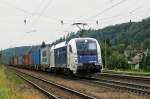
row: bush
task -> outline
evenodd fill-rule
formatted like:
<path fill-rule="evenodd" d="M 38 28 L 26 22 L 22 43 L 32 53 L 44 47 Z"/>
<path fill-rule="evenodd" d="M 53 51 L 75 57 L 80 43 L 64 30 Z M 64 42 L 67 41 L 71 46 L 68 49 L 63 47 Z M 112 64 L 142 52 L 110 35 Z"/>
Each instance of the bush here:
<path fill-rule="evenodd" d="M 140 68 L 146 71 L 149 71 L 150 73 L 150 52 L 148 50 L 147 55 L 143 53 L 143 55 L 142 59 L 140 63 Z"/>
<path fill-rule="evenodd" d="M 110 57 L 108 59 L 108 68 L 111 69 L 124 69 L 122 70 L 126 69 L 130 69 L 131 67 L 128 65 L 127 60 L 123 55 L 115 51 L 114 51 Z"/>

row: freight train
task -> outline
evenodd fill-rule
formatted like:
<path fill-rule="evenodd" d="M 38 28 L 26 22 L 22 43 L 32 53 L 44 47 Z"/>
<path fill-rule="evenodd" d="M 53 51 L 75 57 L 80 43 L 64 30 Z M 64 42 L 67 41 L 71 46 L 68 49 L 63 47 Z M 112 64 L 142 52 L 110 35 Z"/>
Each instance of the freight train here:
<path fill-rule="evenodd" d="M 10 65 L 25 68 L 38 70 L 47 71 L 53 72 L 62 71 L 65 73 L 71 73 L 75 75 L 82 76 L 93 75 L 101 72 L 103 68 L 101 55 L 101 51 L 100 46 L 96 39 L 92 38 L 75 38 L 68 41 L 62 42 L 58 44 L 51 46 L 43 46 L 39 49 L 35 49 L 27 53 L 22 56 L 17 56 L 10 58 Z"/>

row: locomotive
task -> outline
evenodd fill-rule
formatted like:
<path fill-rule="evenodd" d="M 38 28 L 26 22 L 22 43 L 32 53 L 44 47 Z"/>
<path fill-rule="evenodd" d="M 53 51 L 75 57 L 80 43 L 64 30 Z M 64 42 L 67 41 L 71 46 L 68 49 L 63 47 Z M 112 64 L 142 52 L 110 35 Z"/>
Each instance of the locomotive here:
<path fill-rule="evenodd" d="M 47 71 L 54 72 L 58 71 L 62 71 L 65 73 L 71 73 L 75 75 L 82 76 L 93 75 L 102 71 L 103 67 L 102 63 L 101 50 L 100 46 L 97 40 L 93 38 L 75 38 L 68 41 L 62 42 L 58 44 L 51 46 L 44 46 L 39 49 L 37 49 L 33 51 L 31 51 L 31 53 L 27 55 L 26 54 L 23 56 L 23 60 L 22 64 L 15 63 L 10 65 L 16 65 L 19 67 L 31 68 L 33 69 Z M 28 58 L 24 58 L 27 57 L 28 55 Z M 28 62 L 27 60 L 28 59 Z"/>

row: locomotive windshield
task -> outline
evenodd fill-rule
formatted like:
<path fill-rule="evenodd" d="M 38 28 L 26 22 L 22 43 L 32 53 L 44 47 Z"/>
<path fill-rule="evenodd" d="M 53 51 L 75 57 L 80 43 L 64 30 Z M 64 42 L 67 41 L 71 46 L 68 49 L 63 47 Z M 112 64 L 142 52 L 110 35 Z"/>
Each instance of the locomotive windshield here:
<path fill-rule="evenodd" d="M 97 53 L 97 46 L 95 41 L 89 40 L 78 40 L 77 42 L 76 40 L 77 54 L 80 55 L 96 55 Z"/>

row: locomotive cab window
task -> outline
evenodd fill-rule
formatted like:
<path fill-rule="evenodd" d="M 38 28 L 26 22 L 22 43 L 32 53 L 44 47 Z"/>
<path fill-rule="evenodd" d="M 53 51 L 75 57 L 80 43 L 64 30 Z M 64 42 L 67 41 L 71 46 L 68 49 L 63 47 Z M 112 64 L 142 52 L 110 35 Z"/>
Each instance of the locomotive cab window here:
<path fill-rule="evenodd" d="M 88 45 L 88 49 L 91 50 L 95 50 L 96 48 L 96 44 L 94 43 L 89 43 Z"/>
<path fill-rule="evenodd" d="M 95 41 L 89 40 L 78 40 L 77 42 L 76 40 L 77 54 L 80 55 L 97 55 L 97 46 Z"/>

